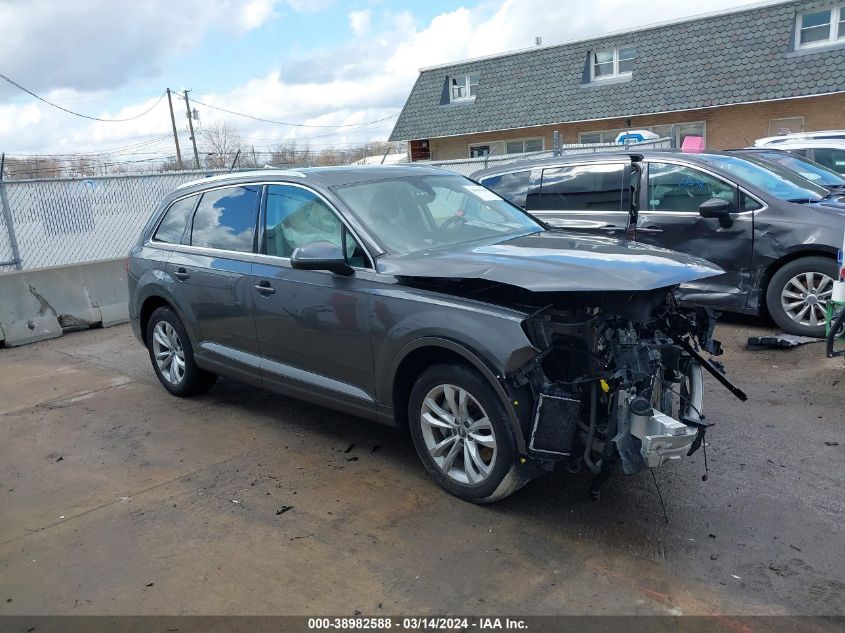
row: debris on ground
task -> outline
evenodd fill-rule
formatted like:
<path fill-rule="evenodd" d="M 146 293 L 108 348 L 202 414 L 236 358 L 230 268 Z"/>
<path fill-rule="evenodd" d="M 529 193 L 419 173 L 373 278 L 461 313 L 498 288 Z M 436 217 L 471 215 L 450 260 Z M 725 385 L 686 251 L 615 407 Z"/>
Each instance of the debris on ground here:
<path fill-rule="evenodd" d="M 290 505 L 283 505 L 275 513 L 277 516 L 289 511 L 289 510 L 293 509 L 294 506 Z"/>
<path fill-rule="evenodd" d="M 795 335 L 784 333 L 779 334 L 749 337 L 747 341 L 748 348 L 752 350 L 774 348 L 790 348 L 805 344 L 819 342 L 823 342 L 825 339 L 806 336 Z"/>

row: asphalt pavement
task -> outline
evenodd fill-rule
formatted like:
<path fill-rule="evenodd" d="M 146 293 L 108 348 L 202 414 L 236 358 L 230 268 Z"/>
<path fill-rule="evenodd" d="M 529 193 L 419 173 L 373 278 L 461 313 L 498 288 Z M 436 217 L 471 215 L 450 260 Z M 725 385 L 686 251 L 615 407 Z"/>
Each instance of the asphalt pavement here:
<path fill-rule="evenodd" d="M 610 480 L 598 502 L 587 499 L 588 477 L 558 470 L 493 506 L 474 506 L 450 496 L 429 480 L 405 433 L 229 381 L 220 381 L 206 396 L 182 400 L 168 395 L 154 378 L 146 353 L 125 326 L 80 332 L 26 347 L 0 351 L 0 614 L 412 614 L 845 614 L 845 458 L 845 362 L 825 359 L 820 343 L 787 350 L 749 351 L 744 344 L 749 335 L 772 331 L 759 320 L 734 318 L 718 327 L 728 373 L 750 396 L 741 404 L 712 379 L 706 380 L 705 412 L 716 425 L 709 435 L 707 481 L 702 453 L 656 472 L 667 523 L 650 472 Z"/>

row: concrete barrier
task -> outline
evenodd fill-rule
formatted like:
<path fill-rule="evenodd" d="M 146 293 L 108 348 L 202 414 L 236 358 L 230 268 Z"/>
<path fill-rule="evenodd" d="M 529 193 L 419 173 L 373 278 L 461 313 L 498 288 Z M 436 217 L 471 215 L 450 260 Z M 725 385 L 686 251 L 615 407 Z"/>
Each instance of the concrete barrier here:
<path fill-rule="evenodd" d="M 99 326 L 106 327 L 128 321 L 128 297 L 125 266 L 125 258 L 16 272 L 0 275 L 0 343 L 11 347 L 60 336 L 63 332 Z"/>

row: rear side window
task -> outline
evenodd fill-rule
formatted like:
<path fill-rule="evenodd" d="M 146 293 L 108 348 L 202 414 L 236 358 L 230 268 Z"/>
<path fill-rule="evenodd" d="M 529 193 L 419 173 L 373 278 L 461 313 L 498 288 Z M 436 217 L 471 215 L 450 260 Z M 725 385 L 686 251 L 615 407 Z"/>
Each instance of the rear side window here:
<path fill-rule="evenodd" d="M 529 170 L 492 176 L 481 180 L 480 183 L 514 204 L 523 208 L 525 207 L 528 187 L 531 173 Z"/>
<path fill-rule="evenodd" d="M 159 242 L 175 244 L 181 243 L 185 230 L 197 201 L 197 195 L 184 198 L 173 203 L 166 212 L 154 235 L 153 239 Z"/>
<path fill-rule="evenodd" d="M 195 246 L 242 252 L 252 252 L 260 185 L 222 188 L 204 193 L 194 216 L 191 235 L 191 244 Z"/>
<path fill-rule="evenodd" d="M 577 165 L 543 170 L 539 193 L 532 192 L 527 201 L 529 210 L 553 210 L 564 211 L 568 210 L 601 211 L 628 211 L 630 204 L 630 180 L 626 183 L 624 164 L 592 164 L 590 165 Z"/>

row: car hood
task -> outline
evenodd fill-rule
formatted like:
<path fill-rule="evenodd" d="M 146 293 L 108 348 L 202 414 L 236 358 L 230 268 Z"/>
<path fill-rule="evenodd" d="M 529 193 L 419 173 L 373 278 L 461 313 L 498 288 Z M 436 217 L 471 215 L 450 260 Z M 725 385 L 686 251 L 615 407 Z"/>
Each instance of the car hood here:
<path fill-rule="evenodd" d="M 595 236 L 585 236 L 555 231 L 544 231 L 490 244 L 464 244 L 401 256 L 384 256 L 378 259 L 379 272 L 400 277 L 466 279 L 475 278 L 511 285 L 538 292 L 648 290 L 671 286 L 721 274 L 723 270 L 708 261 L 673 251 L 627 241 Z"/>

